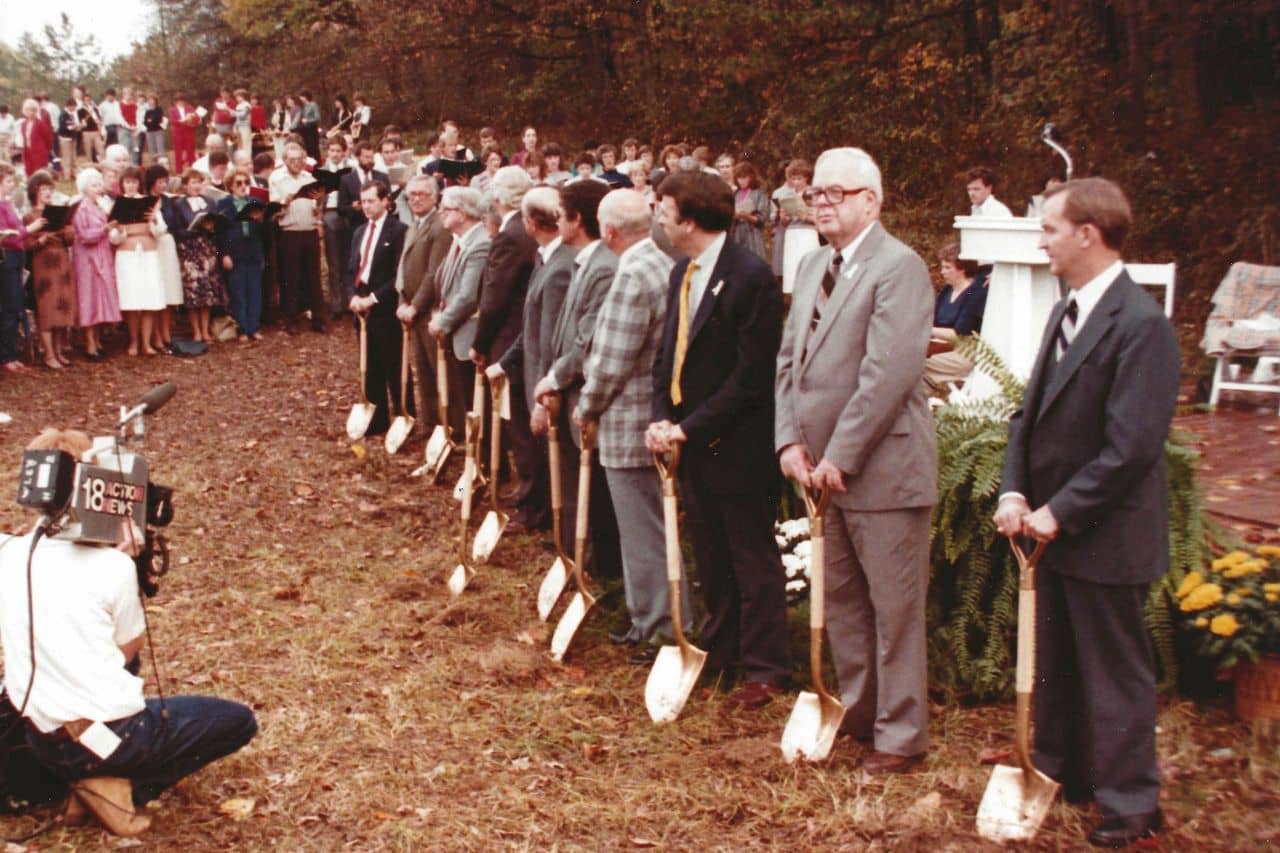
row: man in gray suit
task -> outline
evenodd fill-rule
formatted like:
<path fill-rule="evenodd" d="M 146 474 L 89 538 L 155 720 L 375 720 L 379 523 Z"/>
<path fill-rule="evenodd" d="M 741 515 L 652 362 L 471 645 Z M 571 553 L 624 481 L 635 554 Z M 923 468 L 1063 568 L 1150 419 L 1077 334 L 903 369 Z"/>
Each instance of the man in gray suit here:
<path fill-rule="evenodd" d="M 932 288 L 926 266 L 917 254 L 885 231 L 878 221 L 883 197 L 880 171 L 868 153 L 854 147 L 825 151 L 815 165 L 814 185 L 805 202 L 815 209 L 816 226 L 831 244 L 805 255 L 798 269 L 792 308 L 777 361 L 775 443 L 783 473 L 801 484 L 833 493 L 826 517 L 827 567 L 826 624 L 846 716 L 841 730 L 875 744 L 863 767 L 871 773 L 909 770 L 927 750 L 925 601 L 928 581 L 929 517 L 936 495 L 936 442 L 922 379 L 933 309 Z"/>
<path fill-rule="evenodd" d="M 453 243 L 453 235 L 444 228 L 441 215 L 437 209 L 437 191 L 434 181 L 424 176 L 417 176 L 408 182 L 404 194 L 407 198 L 411 217 L 395 285 L 401 299 L 396 311 L 398 319 L 409 328 L 416 378 L 417 416 L 428 432 L 436 425 L 438 407 L 435 370 L 435 343 L 428 331 L 431 308 L 437 302 L 436 275 Z"/>
<path fill-rule="evenodd" d="M 521 199 L 521 215 L 526 233 L 532 237 L 538 247 L 524 302 L 522 324 L 514 341 L 498 361 L 485 369 L 489 377 L 508 375 L 523 380 L 511 386 L 520 389 L 529 412 L 529 428 L 535 439 L 534 445 L 537 456 L 533 473 L 533 495 L 549 495 L 547 436 L 549 421 L 547 409 L 534 398 L 534 390 L 538 382 L 548 371 L 552 362 L 551 343 L 573 272 L 575 249 L 563 243 L 559 233 L 560 204 L 559 193 L 550 187 L 534 187 Z M 562 527 L 563 546 L 567 551 L 572 549 L 572 524 Z M 576 489 L 576 479 L 571 486 Z"/>
<path fill-rule="evenodd" d="M 459 439 L 464 435 L 464 413 L 470 409 L 474 370 L 469 354 L 474 339 L 481 280 L 487 260 L 490 238 L 482 223 L 483 209 L 480 192 L 468 187 L 449 187 L 444 191 L 440 206 L 443 226 L 456 238 L 447 258 L 440 268 L 438 283 L 439 299 L 429 324 L 429 331 L 436 339 L 446 341 L 448 368 L 448 393 L 450 427 Z"/>
<path fill-rule="evenodd" d="M 562 483 L 576 482 L 576 463 L 581 437 L 578 426 L 570 421 L 570 413 L 576 407 L 584 379 L 583 368 L 595 334 L 599 312 L 617 269 L 617 256 L 601 242 L 598 215 L 599 203 L 609 191 L 608 185 L 598 181 L 582 181 L 559 188 L 562 213 L 558 224 L 563 242 L 576 250 L 573 277 L 551 340 L 552 363 L 534 389 L 535 399 L 545 405 L 552 393 L 561 397 L 560 421 Z M 590 502 L 590 524 L 593 561 L 597 577 L 622 577 L 622 567 L 616 523 L 605 477 L 597 455 L 593 459 Z M 572 519 L 576 512 L 577 498 L 576 489 L 566 489 L 563 506 L 566 517 Z"/>
<path fill-rule="evenodd" d="M 648 237 L 652 218 L 647 200 L 636 190 L 622 189 L 608 194 L 598 207 L 603 245 L 618 256 L 618 270 L 600 311 L 592 347 L 585 366 L 585 384 L 572 418 L 579 424 L 597 422 L 599 452 L 615 510 L 626 522 L 619 527 L 626 604 L 631 618 L 630 628 L 610 636 L 617 642 L 638 645 L 661 642 L 661 635 L 671 636 L 670 606 L 664 555 L 665 532 L 660 479 L 644 440 L 652 416 L 653 365 L 663 334 L 669 275 L 674 262 Z M 636 662 L 651 662 L 657 646 L 650 645 L 635 657 Z"/>
<path fill-rule="evenodd" d="M 995 522 L 1001 534 L 1050 542 L 1037 571 L 1036 690 L 1034 706 L 1035 766 L 1061 783 L 1068 802 L 1096 801 L 1102 819 L 1087 838 L 1095 846 L 1121 847 L 1155 834 L 1161 827 L 1160 784 L 1155 745 L 1156 712 L 1155 663 L 1143 614 L 1150 584 L 1163 576 L 1169 567 L 1167 485 L 1164 447 L 1177 401 L 1180 363 L 1176 334 L 1162 310 L 1125 272 L 1120 254 L 1133 217 L 1120 187 L 1100 177 L 1069 182 L 1045 194 L 1040 245 L 1070 293 L 1052 312 L 1019 410 L 1011 417 L 1007 452 Z"/>

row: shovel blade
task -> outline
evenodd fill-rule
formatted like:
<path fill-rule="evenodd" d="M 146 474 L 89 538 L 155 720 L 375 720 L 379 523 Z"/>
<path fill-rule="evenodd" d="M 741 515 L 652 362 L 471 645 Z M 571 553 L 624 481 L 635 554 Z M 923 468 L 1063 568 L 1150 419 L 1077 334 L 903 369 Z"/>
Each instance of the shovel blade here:
<path fill-rule="evenodd" d="M 490 510 L 486 515 L 473 541 L 472 556 L 474 562 L 481 563 L 487 563 L 501 538 L 509 519 L 505 513 Z"/>
<path fill-rule="evenodd" d="M 691 646 L 684 652 L 680 646 L 663 646 L 658 652 L 645 686 L 645 705 L 654 723 L 672 722 L 678 717 L 698 680 L 707 658 L 706 652 Z"/>
<path fill-rule="evenodd" d="M 441 424 L 437 424 L 429 437 L 425 450 L 424 460 L 429 469 L 434 469 L 441 464 L 441 459 L 448 453 L 449 443 L 446 428 Z"/>
<path fill-rule="evenodd" d="M 358 403 L 353 405 L 347 421 L 346 428 L 348 436 L 353 440 L 357 440 L 363 437 L 366 433 L 374 415 L 375 407 L 369 403 Z"/>
<path fill-rule="evenodd" d="M 811 691 L 804 691 L 799 694 L 783 733 L 780 745 L 786 762 L 792 763 L 801 757 L 812 762 L 825 760 L 829 756 L 845 711 L 844 707 L 836 700 Z"/>
<path fill-rule="evenodd" d="M 465 589 L 470 581 L 475 576 L 475 571 L 469 566 L 463 563 L 459 563 L 455 568 L 448 579 L 447 586 L 451 596 L 456 597 L 460 595 Z"/>
<path fill-rule="evenodd" d="M 386 451 L 390 454 L 394 454 L 398 451 L 413 429 L 415 418 L 401 415 L 394 419 L 386 434 L 384 442 Z"/>
<path fill-rule="evenodd" d="M 540 619 L 545 622 L 566 587 L 569 571 L 564 560 L 558 555 L 540 584 L 537 599 L 537 611 Z"/>
<path fill-rule="evenodd" d="M 557 663 L 561 662 L 578 629 L 585 620 L 588 611 L 596 601 L 580 591 L 575 593 L 557 625 L 553 634 L 550 647 L 552 658 Z"/>
<path fill-rule="evenodd" d="M 1029 840 L 1035 836 L 1058 792 L 1059 784 L 1033 768 L 1026 772 L 1020 768 L 998 765 L 994 769 L 978 809 L 976 827 L 979 834 L 986 839 L 999 842 Z"/>

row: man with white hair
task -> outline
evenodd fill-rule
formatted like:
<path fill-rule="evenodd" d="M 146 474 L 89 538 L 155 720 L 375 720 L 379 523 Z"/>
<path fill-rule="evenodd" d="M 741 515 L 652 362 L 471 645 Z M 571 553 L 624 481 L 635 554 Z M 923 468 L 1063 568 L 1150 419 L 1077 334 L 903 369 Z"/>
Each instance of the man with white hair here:
<path fill-rule="evenodd" d="M 437 340 L 446 341 L 448 376 L 448 395 L 450 426 L 456 436 L 464 436 L 464 414 L 470 407 L 470 397 L 474 376 L 474 365 L 469 356 L 476 331 L 481 282 L 486 265 L 491 241 L 482 221 L 483 207 L 481 193 L 469 187 L 452 186 L 444 191 L 439 207 L 442 224 L 456 239 L 440 271 L 437 286 L 439 297 L 428 326 L 429 331 Z"/>
<path fill-rule="evenodd" d="M 206 136 L 204 154 L 192 164 L 192 168 L 202 172 L 208 176 L 210 173 L 210 165 L 209 158 L 211 153 L 218 152 L 227 153 L 227 143 L 223 137 L 215 133 L 211 133 Z"/>
<path fill-rule="evenodd" d="M 816 162 L 813 183 L 803 199 L 815 212 L 815 225 L 830 244 L 806 254 L 798 268 L 792 306 L 777 361 L 775 443 L 783 474 L 806 486 L 832 495 L 826 515 L 826 625 L 845 713 L 842 731 L 875 743 L 863 766 L 870 773 L 906 772 L 919 762 L 927 748 L 925 597 L 928 583 L 930 509 L 936 498 L 936 444 L 922 379 L 933 310 L 931 279 L 922 259 L 878 224 L 883 197 L 880 171 L 868 153 L 853 147 L 826 150 Z"/>
<path fill-rule="evenodd" d="M 481 287 L 476 333 L 470 352 L 471 359 L 480 370 L 503 356 L 517 338 L 523 321 L 523 305 L 537 249 L 535 241 L 526 232 L 520 212 L 522 197 L 534 185 L 531 178 L 521 166 L 507 166 L 499 169 L 492 178 L 489 189 L 493 210 L 500 218 L 499 230 L 491 241 Z M 529 414 L 525 401 L 522 376 L 511 376 L 511 419 L 504 424 L 503 437 L 514 454 L 521 481 L 516 500 L 517 509 L 507 529 L 514 532 L 546 527 L 549 522 L 548 496 L 534 494 L 534 471 L 538 462 L 536 447 L 529 425 Z"/>
<path fill-rule="evenodd" d="M 662 339 L 666 313 L 669 275 L 674 263 L 650 238 L 651 214 L 646 198 L 633 189 L 618 189 L 603 197 L 598 210 L 602 244 L 618 256 L 617 272 L 602 305 L 590 353 L 584 367 L 585 383 L 572 418 L 579 425 L 596 422 L 599 454 L 619 523 L 625 595 L 631 626 L 610 636 L 615 642 L 645 646 L 633 659 L 637 663 L 651 662 L 663 638 L 672 634 L 666 569 L 661 484 L 644 439 L 651 418 L 653 391 L 653 364 Z"/>

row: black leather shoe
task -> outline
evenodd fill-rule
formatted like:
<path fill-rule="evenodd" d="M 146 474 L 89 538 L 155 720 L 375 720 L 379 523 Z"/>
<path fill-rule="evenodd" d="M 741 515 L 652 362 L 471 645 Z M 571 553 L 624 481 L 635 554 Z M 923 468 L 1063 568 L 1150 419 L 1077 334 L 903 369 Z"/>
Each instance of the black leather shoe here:
<path fill-rule="evenodd" d="M 1147 814 L 1108 818 L 1100 822 L 1086 839 L 1094 846 L 1117 849 L 1122 848 L 1141 840 L 1154 837 L 1163 825 L 1162 811 L 1158 808 Z"/>
<path fill-rule="evenodd" d="M 633 665 L 640 666 L 647 666 L 652 664 L 656 658 L 659 650 L 658 646 L 651 644 L 647 644 L 637 648 L 628 658 L 628 662 Z"/>
<path fill-rule="evenodd" d="M 609 632 L 608 637 L 609 641 L 615 645 L 623 645 L 634 646 L 638 644 L 639 640 L 632 633 L 629 627 L 626 631 Z"/>

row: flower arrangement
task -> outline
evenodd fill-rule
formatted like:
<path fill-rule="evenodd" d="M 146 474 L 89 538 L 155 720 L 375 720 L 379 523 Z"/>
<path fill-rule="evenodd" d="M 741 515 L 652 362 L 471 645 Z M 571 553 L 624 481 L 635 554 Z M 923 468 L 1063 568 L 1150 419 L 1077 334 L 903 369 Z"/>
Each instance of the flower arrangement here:
<path fill-rule="evenodd" d="M 1256 662 L 1261 655 L 1280 654 L 1280 546 L 1263 545 L 1253 551 L 1235 550 L 1215 559 L 1206 569 L 1190 572 L 1176 590 L 1181 628 L 1194 638 L 1197 651 L 1220 671 L 1228 670 L 1242 662 Z"/>
<path fill-rule="evenodd" d="M 789 604 L 794 604 L 806 598 L 810 572 L 810 559 L 811 549 L 809 520 L 806 516 L 777 522 L 775 526 L 775 539 L 779 548 L 786 575 L 786 593 Z"/>

